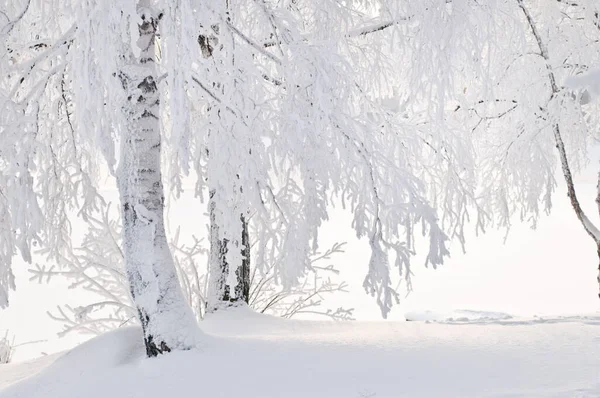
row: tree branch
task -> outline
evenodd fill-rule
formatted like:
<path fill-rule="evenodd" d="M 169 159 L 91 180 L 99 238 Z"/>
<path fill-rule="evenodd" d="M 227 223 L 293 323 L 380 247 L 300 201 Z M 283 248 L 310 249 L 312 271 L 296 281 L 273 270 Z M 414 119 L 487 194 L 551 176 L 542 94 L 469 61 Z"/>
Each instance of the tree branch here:
<path fill-rule="evenodd" d="M 403 22 L 410 20 L 409 16 L 397 19 L 386 21 L 376 24 L 362 27 L 353 29 L 346 34 L 345 37 L 350 38 L 360 37 L 363 36 L 363 37 L 373 33 L 379 32 L 391 27 L 398 25 Z"/>
<path fill-rule="evenodd" d="M 238 29 L 229 21 L 225 21 L 226 26 L 234 33 L 238 36 L 245 42 L 255 49 L 260 53 L 266 57 L 270 59 L 279 65 L 282 65 L 282 61 L 276 56 L 272 54 L 264 49 L 264 45 L 262 46 L 256 43 Z"/>

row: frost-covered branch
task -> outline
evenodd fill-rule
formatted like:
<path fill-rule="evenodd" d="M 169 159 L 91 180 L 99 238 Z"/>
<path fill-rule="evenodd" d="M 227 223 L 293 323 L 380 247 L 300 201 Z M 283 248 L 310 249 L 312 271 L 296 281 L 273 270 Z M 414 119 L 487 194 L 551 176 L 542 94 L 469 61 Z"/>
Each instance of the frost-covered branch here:
<path fill-rule="evenodd" d="M 364 26 L 350 30 L 346 35 L 347 38 L 365 36 L 373 33 L 380 32 L 386 29 L 405 22 L 411 19 L 408 17 L 398 19 L 385 21 Z"/>

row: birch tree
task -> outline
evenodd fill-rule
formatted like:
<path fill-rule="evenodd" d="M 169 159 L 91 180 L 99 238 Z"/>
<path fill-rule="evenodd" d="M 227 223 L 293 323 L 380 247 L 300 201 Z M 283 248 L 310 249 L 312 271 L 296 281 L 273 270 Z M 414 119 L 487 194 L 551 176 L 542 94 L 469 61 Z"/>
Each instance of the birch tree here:
<path fill-rule="evenodd" d="M 207 310 L 211 312 L 224 305 L 240 302 L 248 303 L 250 299 L 250 250 L 248 226 L 248 212 L 241 209 L 239 203 L 228 209 L 223 206 L 231 192 L 231 188 L 223 189 L 224 185 L 234 183 L 233 190 L 243 191 L 238 171 L 230 167 L 232 159 L 228 159 L 224 162 L 217 151 L 210 151 L 238 139 L 234 136 L 239 114 L 232 123 L 226 112 L 221 114 L 222 109 L 209 105 L 207 118 L 213 121 L 209 127 L 207 135 L 207 170 L 208 178 L 210 226 L 209 289 L 207 299 Z M 201 26 L 198 41 L 203 58 L 212 60 L 210 64 L 217 72 L 212 74 L 216 80 L 211 85 L 221 97 L 230 96 L 237 89 L 238 81 L 237 76 L 221 72 L 231 69 L 235 70 L 236 59 L 235 54 L 236 49 L 232 31 L 226 27 L 231 25 L 232 6 L 229 0 L 225 0 L 223 9 L 218 7 L 208 15 L 213 15 Z M 239 215 L 238 232 L 223 230 L 224 219 L 233 218 L 234 222 Z M 234 95 L 228 103 L 228 107 L 237 108 L 238 95 Z M 216 179 L 224 168 L 227 178 L 223 182 Z M 227 255 L 231 250 L 241 255 Z M 209 66 L 206 71 L 211 75 Z"/>
<path fill-rule="evenodd" d="M 517 1 L 534 39 L 547 72 L 546 92 L 549 97 L 545 106 L 540 107 L 541 111 L 546 113 L 550 121 L 554 140 L 570 203 L 582 227 L 595 243 L 600 261 L 600 232 L 596 223 L 592 222 L 582 207 L 576 192 L 573 176 L 573 157 L 568 151 L 563 137 L 565 133 L 577 136 L 582 132 L 567 130 L 574 129 L 588 131 L 597 137 L 599 131 L 597 125 L 588 129 L 588 123 L 592 120 L 598 124 L 598 105 L 591 112 L 596 114 L 590 117 L 585 114 L 591 111 L 585 108 L 589 100 L 589 92 L 581 91 L 574 93 L 564 87 L 566 80 L 563 76 L 563 87 L 559 86 L 560 73 L 556 64 L 556 58 L 552 57 L 549 43 L 552 38 L 544 37 L 541 32 L 543 26 L 533 15 L 530 7 L 522 0 Z M 600 61 L 600 7 L 595 3 L 590 2 L 576 3 L 566 2 L 557 6 L 565 15 L 564 20 L 561 18 L 561 27 L 575 39 L 575 48 L 570 48 L 566 40 L 559 41 L 571 51 L 562 56 L 562 63 L 571 76 L 587 72 L 591 64 L 596 66 Z M 600 173 L 599 171 L 596 203 L 600 214 Z M 597 279 L 600 286 L 600 262 L 599 262 Z M 586 145 L 589 140 L 584 137 L 582 144 Z"/>
<path fill-rule="evenodd" d="M 572 2 L 566 1 L 541 2 L 524 0 L 500 2 L 504 12 L 494 14 L 494 22 L 513 34 L 496 33 L 488 38 L 485 45 L 499 49 L 495 53 L 490 51 L 488 74 L 470 77 L 473 84 L 465 88 L 467 101 L 456 111 L 449 112 L 450 117 L 470 126 L 478 154 L 481 174 L 481 202 L 487 213 L 496 219 L 499 225 L 509 230 L 514 215 L 535 227 L 541 211 L 550 212 L 555 191 L 557 165 L 561 170 L 570 203 L 579 222 L 598 248 L 598 224 L 587 214 L 576 192 L 573 176 L 586 162 L 588 148 L 598 140 L 598 100 L 592 96 L 593 90 L 584 84 L 580 89 L 569 88 L 569 82 L 581 80 L 600 62 L 600 24 L 598 4 L 593 1 Z"/>
<path fill-rule="evenodd" d="M 16 163 L 20 170 L 12 171 L 15 158 L 5 157 L 5 174 L 18 181 L 2 185 L 9 190 L 12 184 L 28 193 L 21 204 L 15 206 L 16 192 L 6 191 L 5 198 L 13 201 L 6 211 L 19 223 L 7 232 L 19 231 L 15 238 L 22 240 L 21 251 L 30 262 L 29 248 L 32 242 L 41 242 L 51 248 L 56 242 L 56 259 L 68 244 L 69 222 L 66 204 L 76 208 L 85 218 L 95 206 L 98 194 L 89 171 L 96 166 L 84 163 L 94 161 L 96 147 L 101 151 L 118 180 L 124 224 L 123 236 L 126 270 L 132 295 L 141 323 L 148 357 L 176 349 L 188 349 L 195 345 L 197 327 L 192 312 L 182 296 L 165 235 L 163 214 L 164 196 L 161 175 L 161 144 L 156 39 L 161 14 L 151 2 L 124 3 L 119 7 L 109 2 L 82 2 L 60 5 L 47 14 L 44 6 L 27 1 L 20 13 L 3 28 L 8 47 L 16 40 L 30 41 L 27 29 L 42 22 L 44 29 L 35 33 L 36 38 L 46 33 L 53 39 L 61 32 L 57 40 L 33 46 L 52 49 L 32 56 L 24 52 L 14 55 L 8 64 L 2 63 L 8 70 L 8 84 L 12 85 L 4 102 L 11 108 L 15 123 L 3 123 L 3 136 L 26 136 L 23 160 Z M 63 125 L 55 125 L 57 114 L 50 109 L 61 99 Z M 121 143 L 119 167 L 114 170 L 116 141 Z M 89 152 L 84 156 L 77 147 L 81 142 Z M 57 225 L 42 219 L 55 214 Z M 4 141 L 8 150 L 22 145 Z M 48 148 L 41 157 L 36 148 L 40 146 Z M 74 8 L 77 19 L 70 21 L 69 14 Z M 57 128 L 63 133 L 59 140 L 55 138 Z M 33 48 L 22 43 L 18 50 Z M 10 55 L 15 51 L 9 47 L 4 50 Z M 7 256 L 12 256 L 12 248 L 7 248 Z M 19 23 L 21 27 L 18 35 L 15 30 Z M 45 237 L 37 234 L 45 229 Z"/>
<path fill-rule="evenodd" d="M 515 219 L 528 222 L 534 228 L 541 213 L 551 211 L 556 187 L 556 171 L 560 168 L 570 203 L 579 221 L 598 249 L 598 225 L 584 209 L 582 198 L 577 195 L 573 175 L 586 163 L 588 150 L 598 139 L 598 102 L 594 95 L 593 79 L 588 77 L 600 60 L 600 24 L 598 4 L 594 1 L 561 1 L 507 0 L 482 3 L 466 0 L 454 0 L 450 2 L 428 2 L 414 7 L 428 8 L 415 13 L 434 22 L 436 28 L 420 30 L 431 39 L 431 49 L 416 52 L 420 68 L 420 80 L 427 82 L 416 90 L 439 104 L 437 122 L 462 134 L 471 142 L 475 175 L 469 207 L 477 209 L 476 229 L 483 231 L 486 225 L 495 225 L 509 230 Z M 437 59 L 433 54 L 446 54 Z M 451 156 L 443 156 L 451 162 Z M 439 90 L 434 96 L 432 89 Z"/>
<path fill-rule="evenodd" d="M 174 348 L 189 348 L 193 346 L 195 319 L 181 292 L 171 253 L 168 246 L 164 222 L 164 195 L 161 171 L 160 94 L 157 86 L 159 69 L 155 65 L 158 28 L 162 12 L 147 1 L 138 3 L 139 26 L 139 37 L 136 43 L 139 54 L 136 61 L 122 69 L 118 73 L 127 97 L 127 104 L 123 107 L 125 123 L 121 140 L 119 168 L 117 174 L 122 210 L 125 266 L 131 289 L 131 295 L 139 313 L 148 356 L 154 356 Z"/>

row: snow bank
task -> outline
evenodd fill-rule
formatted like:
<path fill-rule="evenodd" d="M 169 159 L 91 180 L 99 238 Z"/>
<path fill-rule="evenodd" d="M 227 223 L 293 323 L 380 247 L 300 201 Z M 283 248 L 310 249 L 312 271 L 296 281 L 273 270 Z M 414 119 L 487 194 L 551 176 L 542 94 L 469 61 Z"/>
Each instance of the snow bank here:
<path fill-rule="evenodd" d="M 212 397 L 279 398 L 490 397 L 600 397 L 599 373 L 600 356 L 598 319 L 586 318 L 548 323 L 527 322 L 472 324 L 455 324 L 412 322 L 357 322 L 341 323 L 286 321 L 235 309 L 208 318 L 202 325 L 207 341 L 201 350 L 173 353 L 157 359 L 144 359 L 139 330 L 133 328 L 116 331 L 84 344 L 62 357 L 35 376 L 0 391 L 0 398 L 108 398 L 135 397 L 154 398 L 201 396 Z M 0 380 L 6 377 L 5 367 L 0 366 Z"/>

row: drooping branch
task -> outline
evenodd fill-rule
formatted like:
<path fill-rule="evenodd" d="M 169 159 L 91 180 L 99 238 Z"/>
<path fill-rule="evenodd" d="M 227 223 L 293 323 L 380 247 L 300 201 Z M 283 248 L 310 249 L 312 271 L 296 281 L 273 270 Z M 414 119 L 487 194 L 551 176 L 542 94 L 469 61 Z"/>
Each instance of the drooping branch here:
<path fill-rule="evenodd" d="M 262 46 L 256 43 L 243 33 L 237 28 L 229 21 L 225 21 L 225 23 L 228 28 L 245 42 L 256 50 L 260 53 L 266 57 L 270 59 L 279 65 L 282 65 L 282 61 L 276 56 L 265 50 Z"/>
<path fill-rule="evenodd" d="M 33 58 L 14 66 L 15 69 L 19 69 L 23 71 L 20 75 L 20 77 L 10 90 L 9 97 L 15 97 L 17 93 L 25 83 L 29 83 L 30 78 L 37 69 L 42 69 L 41 65 L 47 60 L 57 56 L 66 54 L 75 34 L 77 26 L 73 25 L 48 49 L 40 53 Z M 63 65 L 54 65 L 52 69 L 46 72 L 38 82 L 34 84 L 28 93 L 22 95 L 20 101 L 23 102 L 29 98 L 41 87 L 45 87 L 49 78 L 54 75 L 60 72 Z"/>
<path fill-rule="evenodd" d="M 343 37 L 350 38 L 355 38 L 364 37 L 374 33 L 381 32 L 387 29 L 398 25 L 402 23 L 410 20 L 410 17 L 403 17 L 392 20 L 388 20 L 381 22 L 369 25 L 367 25 L 351 29 Z M 267 48 L 282 44 L 279 40 L 271 40 L 262 43 L 263 48 Z M 308 38 L 305 39 L 308 41 Z"/>
<path fill-rule="evenodd" d="M 223 101 L 211 90 L 207 86 L 201 82 L 199 78 L 193 75 L 191 78 L 193 82 L 197 84 L 208 96 L 218 103 L 222 105 Z M 248 126 L 246 122 L 240 114 L 235 110 L 226 104 L 224 108 L 239 119 L 237 120 L 246 126 Z"/>

